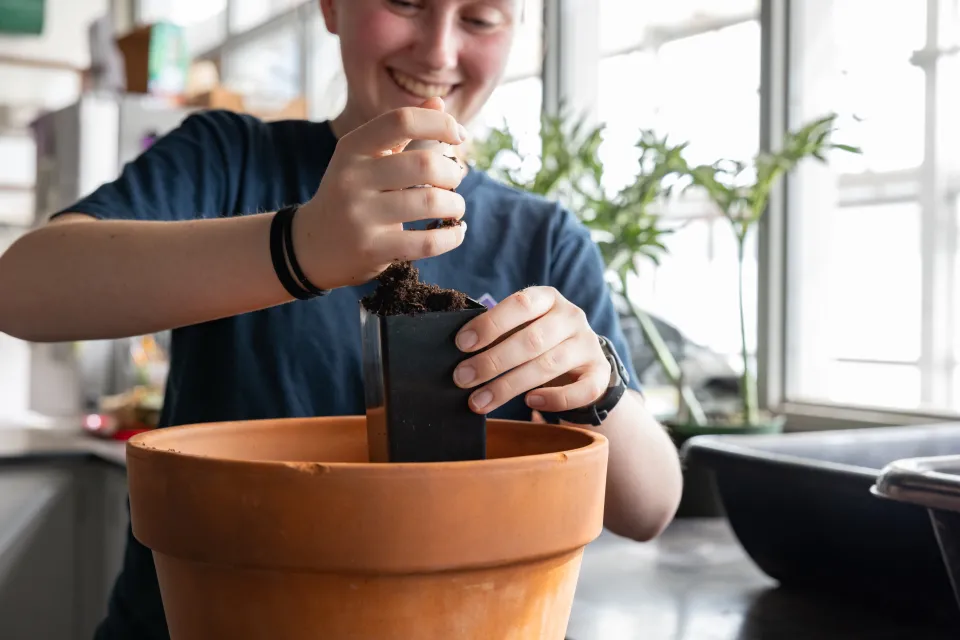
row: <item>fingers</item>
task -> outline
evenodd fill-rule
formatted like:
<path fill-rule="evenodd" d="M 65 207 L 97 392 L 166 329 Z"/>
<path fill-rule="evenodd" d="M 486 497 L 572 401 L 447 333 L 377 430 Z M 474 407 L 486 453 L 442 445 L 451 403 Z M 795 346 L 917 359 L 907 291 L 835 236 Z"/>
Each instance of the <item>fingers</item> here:
<path fill-rule="evenodd" d="M 471 394 L 469 402 L 472 409 L 479 413 L 487 413 L 496 409 L 512 399 L 529 391 L 543 386 L 568 372 L 582 368 L 592 362 L 592 355 L 575 340 L 571 339 L 564 342 L 542 355 L 511 370 Z M 581 397 L 590 385 L 582 385 L 569 393 L 573 397 Z M 561 388 L 575 387 L 579 381 Z M 542 411 L 547 407 L 534 407 Z"/>
<path fill-rule="evenodd" d="M 465 324 L 458 333 L 457 344 L 463 351 L 471 352 L 486 348 L 509 332 L 546 314 L 560 301 L 559 293 L 551 287 L 529 287 L 510 296 L 485 313 Z M 575 309 L 574 305 L 569 305 Z"/>
<path fill-rule="evenodd" d="M 610 378 L 610 363 L 603 363 L 591 367 L 573 383 L 567 385 L 552 387 L 542 387 L 530 392 L 526 398 L 526 404 L 537 411 L 558 412 L 589 405 L 601 398 L 606 391 Z"/>
<path fill-rule="evenodd" d="M 573 343 L 557 347 L 574 336 L 576 327 L 570 323 L 560 314 L 548 314 L 513 334 L 498 344 L 461 362 L 454 372 L 454 381 L 463 388 L 474 387 L 487 382 L 525 363 L 533 363 L 542 374 L 533 385 L 542 384 L 582 364 L 590 354 L 586 349 L 580 349 L 588 355 L 580 355 L 575 351 L 580 345 Z M 519 390 L 514 394 L 529 390 L 531 386 Z"/>
<path fill-rule="evenodd" d="M 458 162 L 433 151 L 408 151 L 386 156 L 364 163 L 362 171 L 367 174 L 364 184 L 370 188 L 385 191 L 393 191 L 425 184 L 448 190 L 457 189 L 462 179 L 462 171 Z"/>
<path fill-rule="evenodd" d="M 460 194 L 442 189 L 430 187 L 393 191 L 381 194 L 376 199 L 377 205 L 373 214 L 376 218 L 376 222 L 384 224 L 392 224 L 437 218 L 452 218 L 461 219 L 465 212 L 465 200 Z"/>
<path fill-rule="evenodd" d="M 459 144 L 466 140 L 467 136 L 465 128 L 457 122 L 454 117 L 440 110 L 421 106 L 396 109 L 383 114 L 343 136 L 337 146 L 352 154 L 378 156 L 402 146 L 414 139 L 436 140 L 450 144 Z"/>
<path fill-rule="evenodd" d="M 466 224 L 462 223 L 458 226 L 441 228 L 430 230 L 401 230 L 384 232 L 377 240 L 377 252 L 380 260 L 384 263 L 395 261 L 409 261 L 438 256 L 456 248 L 463 242 L 466 230 Z"/>

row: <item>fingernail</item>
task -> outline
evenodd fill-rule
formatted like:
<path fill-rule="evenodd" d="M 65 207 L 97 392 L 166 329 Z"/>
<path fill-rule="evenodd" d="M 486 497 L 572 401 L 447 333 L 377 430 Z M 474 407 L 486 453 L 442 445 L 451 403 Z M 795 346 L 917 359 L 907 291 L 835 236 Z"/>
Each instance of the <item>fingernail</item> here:
<path fill-rule="evenodd" d="M 492 393 L 487 390 L 483 390 L 474 395 L 473 400 L 474 406 L 478 409 L 482 409 L 490 403 L 492 399 Z"/>
<path fill-rule="evenodd" d="M 539 407 L 544 405 L 544 397 L 537 395 L 531 395 L 527 397 L 527 402 L 528 406 L 533 407 Z"/>
<path fill-rule="evenodd" d="M 458 131 L 460 142 L 464 142 L 469 138 L 469 134 L 466 128 L 462 124 L 458 124 Z"/>
<path fill-rule="evenodd" d="M 471 382 L 475 379 L 476 375 L 475 369 L 467 365 L 459 367 L 455 370 L 454 378 L 457 383 L 463 385 L 469 384 Z"/>
<path fill-rule="evenodd" d="M 478 342 L 478 335 L 473 331 L 465 331 L 458 335 L 456 342 L 457 346 L 461 349 L 464 350 L 472 348 Z"/>

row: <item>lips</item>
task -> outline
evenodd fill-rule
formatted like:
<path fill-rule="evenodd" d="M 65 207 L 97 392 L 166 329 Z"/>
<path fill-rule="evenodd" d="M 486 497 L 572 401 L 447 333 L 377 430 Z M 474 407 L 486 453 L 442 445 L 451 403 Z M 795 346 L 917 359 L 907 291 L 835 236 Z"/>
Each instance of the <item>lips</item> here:
<path fill-rule="evenodd" d="M 412 76 L 392 68 L 388 68 L 388 74 L 400 88 L 413 95 L 419 98 L 426 99 L 434 97 L 445 97 L 454 89 L 456 85 L 450 84 L 437 84 L 424 82 Z"/>

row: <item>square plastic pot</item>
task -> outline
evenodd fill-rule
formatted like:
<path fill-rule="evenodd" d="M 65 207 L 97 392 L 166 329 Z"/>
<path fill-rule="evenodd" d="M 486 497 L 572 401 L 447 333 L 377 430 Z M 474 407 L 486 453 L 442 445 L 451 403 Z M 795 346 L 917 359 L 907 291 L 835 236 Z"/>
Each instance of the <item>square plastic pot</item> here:
<path fill-rule="evenodd" d="M 468 356 L 455 345 L 456 333 L 470 320 L 485 312 L 487 308 L 478 302 L 470 300 L 471 308 L 457 311 L 381 316 L 369 312 L 361 305 L 361 335 L 370 460 L 378 462 L 442 462 L 485 459 L 486 455 L 486 417 L 469 409 L 468 402 L 471 390 L 458 388 L 452 379 L 455 367 Z"/>

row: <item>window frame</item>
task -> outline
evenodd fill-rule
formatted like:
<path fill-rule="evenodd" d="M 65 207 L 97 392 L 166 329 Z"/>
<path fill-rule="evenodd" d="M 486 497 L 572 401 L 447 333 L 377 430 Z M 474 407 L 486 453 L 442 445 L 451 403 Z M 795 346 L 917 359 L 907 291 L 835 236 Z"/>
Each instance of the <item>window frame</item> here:
<path fill-rule="evenodd" d="M 918 202 L 921 209 L 922 296 L 920 369 L 922 401 L 943 403 L 953 392 L 954 354 L 950 324 L 942 318 L 952 318 L 956 293 L 953 262 L 957 257 L 957 207 L 951 204 L 960 190 L 960 175 L 946 176 L 939 155 L 938 133 L 942 111 L 937 107 L 938 85 L 937 62 L 956 47 L 938 49 L 938 18 L 951 0 L 927 0 L 926 44 L 910 61 L 925 71 L 925 92 L 924 158 L 918 169 L 876 173 L 846 174 L 840 177 L 840 205 L 883 204 L 909 200 Z M 787 199 L 792 180 L 788 177 L 771 197 L 769 209 L 760 226 L 760 270 L 758 334 L 758 368 L 761 404 L 786 416 L 790 430 L 804 430 L 923 424 L 957 420 L 960 411 L 940 410 L 903 410 L 796 399 L 789 388 L 788 318 L 790 313 L 790 273 L 797 266 L 791 258 L 787 232 L 792 212 Z M 761 0 L 762 61 L 761 100 L 761 148 L 766 149 L 784 133 L 790 114 L 789 108 L 791 17 L 792 0 Z M 935 264 L 937 249 L 947 256 L 948 265 Z M 953 243 L 945 251 L 939 242 Z M 937 353 L 950 355 L 937 359 Z"/>

